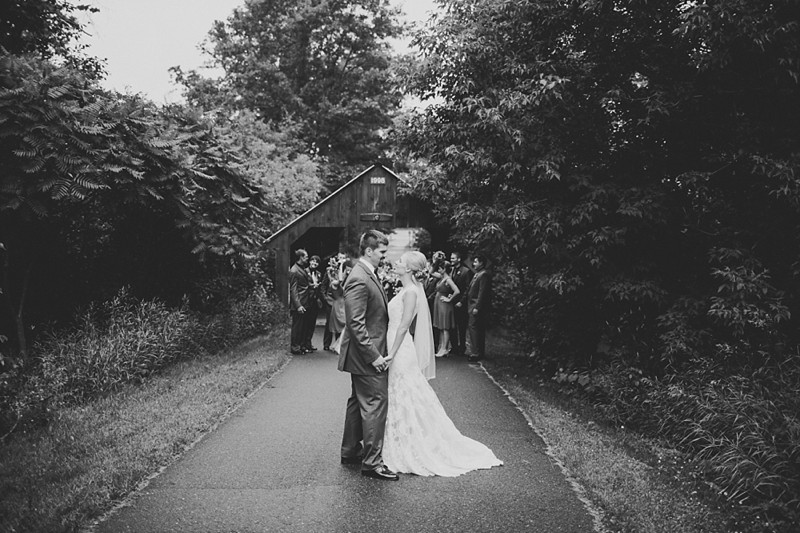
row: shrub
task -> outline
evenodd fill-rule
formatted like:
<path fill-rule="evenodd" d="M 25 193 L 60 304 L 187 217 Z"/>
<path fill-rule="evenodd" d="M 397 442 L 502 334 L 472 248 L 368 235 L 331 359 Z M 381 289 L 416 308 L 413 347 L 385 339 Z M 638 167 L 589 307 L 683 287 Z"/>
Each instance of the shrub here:
<path fill-rule="evenodd" d="M 190 312 L 187 298 L 179 308 L 170 308 L 158 300 L 136 301 L 125 288 L 109 301 L 91 307 L 79 317 L 74 328 L 47 329 L 33 347 L 34 356 L 28 362 L 7 358 L 0 361 L 0 436 L 13 431 L 19 421 L 45 422 L 53 410 L 63 405 L 76 404 L 111 391 L 125 383 L 140 382 L 153 372 L 178 359 L 220 350 L 286 324 L 286 309 L 277 301 L 267 285 L 253 283 L 253 276 L 242 276 L 238 279 L 227 277 L 208 282 L 215 288 L 216 294 L 206 313 Z"/>
<path fill-rule="evenodd" d="M 213 306 L 215 313 L 203 315 L 194 326 L 192 337 L 199 346 L 208 351 L 215 351 L 269 331 L 274 327 L 285 325 L 286 317 L 286 309 L 264 285 L 254 285 L 245 290 L 241 290 L 220 298 Z"/>
<path fill-rule="evenodd" d="M 693 361 L 690 371 L 669 374 L 659 379 L 647 378 L 635 369 L 609 366 L 593 375 L 592 384 L 599 393 L 595 397 L 603 413 L 613 422 L 635 428 L 643 433 L 666 438 L 691 455 L 696 466 L 723 498 L 754 512 L 762 512 L 773 521 L 776 532 L 800 520 L 800 380 L 800 364 L 795 356 L 781 361 L 765 359 L 759 367 L 732 368 L 706 361 Z"/>
<path fill-rule="evenodd" d="M 34 348 L 38 362 L 35 372 L 27 382 L 25 394 L 28 400 L 55 406 L 79 402 L 114 389 L 124 383 L 140 381 L 150 373 L 187 352 L 195 320 L 185 308 L 169 309 L 159 301 L 134 301 L 124 288 L 110 301 L 91 308 L 81 316 L 78 326 L 74 330 L 65 332 L 52 331 L 45 334 Z"/>
<path fill-rule="evenodd" d="M 215 276 L 196 285 L 193 306 L 202 314 L 193 337 L 199 344 L 210 351 L 216 350 L 269 331 L 272 327 L 284 324 L 286 320 L 286 308 L 276 300 L 271 281 L 264 270 L 266 264 L 255 261 L 247 264 L 245 271 Z"/>

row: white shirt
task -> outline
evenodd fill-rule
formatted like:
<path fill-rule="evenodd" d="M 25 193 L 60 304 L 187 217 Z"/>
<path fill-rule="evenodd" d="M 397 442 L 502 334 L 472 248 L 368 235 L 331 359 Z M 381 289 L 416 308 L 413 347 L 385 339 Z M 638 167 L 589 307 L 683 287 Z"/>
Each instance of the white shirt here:
<path fill-rule="evenodd" d="M 368 272 L 370 272 L 377 280 L 377 277 L 375 271 L 376 267 L 375 267 L 368 261 L 363 257 L 360 257 L 359 260 L 361 262 L 367 267 Z"/>

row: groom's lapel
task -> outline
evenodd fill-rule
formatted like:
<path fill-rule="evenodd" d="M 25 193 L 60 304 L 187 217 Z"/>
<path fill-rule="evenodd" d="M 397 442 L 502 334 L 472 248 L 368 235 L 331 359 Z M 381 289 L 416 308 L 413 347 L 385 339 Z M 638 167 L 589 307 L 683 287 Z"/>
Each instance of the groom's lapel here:
<path fill-rule="evenodd" d="M 384 300 L 384 304 L 388 307 L 388 299 L 386 294 L 383 288 L 374 271 L 370 271 L 370 270 L 363 262 L 359 261 L 359 265 L 362 267 L 369 277 L 377 287 Z"/>
<path fill-rule="evenodd" d="M 384 303 L 387 308 L 388 306 L 388 298 L 382 285 L 379 280 L 378 280 L 376 275 L 372 275 L 375 280 L 383 297 Z"/>

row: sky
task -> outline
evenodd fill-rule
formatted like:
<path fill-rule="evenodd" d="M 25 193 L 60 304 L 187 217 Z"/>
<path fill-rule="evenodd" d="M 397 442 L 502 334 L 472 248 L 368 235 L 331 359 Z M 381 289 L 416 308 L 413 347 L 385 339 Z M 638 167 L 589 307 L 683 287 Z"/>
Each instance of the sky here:
<path fill-rule="evenodd" d="M 244 4 L 244 0 L 85 0 L 81 2 L 98 8 L 100 12 L 84 17 L 86 35 L 82 41 L 89 46 L 88 54 L 106 60 L 107 76 L 102 86 L 121 92 L 143 93 L 157 104 L 181 102 L 181 89 L 171 83 L 169 68 L 178 65 L 185 71 L 201 68 L 206 60 L 198 49 L 215 20 L 225 20 L 235 8 Z M 435 8 L 434 0 L 392 0 L 392 4 L 402 8 L 410 22 L 425 22 L 429 12 Z"/>

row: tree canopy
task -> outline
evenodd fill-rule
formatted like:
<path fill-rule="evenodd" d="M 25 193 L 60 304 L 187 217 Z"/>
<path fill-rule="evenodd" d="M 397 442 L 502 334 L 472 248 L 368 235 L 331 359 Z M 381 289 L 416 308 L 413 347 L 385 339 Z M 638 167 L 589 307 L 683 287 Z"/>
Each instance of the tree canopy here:
<path fill-rule="evenodd" d="M 452 221 L 458 241 L 487 251 L 512 267 L 508 279 L 518 276 L 524 298 L 511 303 L 537 325 L 532 330 L 542 352 L 583 362 L 614 354 L 653 371 L 684 362 L 722 343 L 736 353 L 754 355 L 765 344 L 784 342 L 785 324 L 797 302 L 798 184 L 800 93 L 798 85 L 800 33 L 791 2 L 734 1 L 714 3 L 614 1 L 564 2 L 501 2 L 468 0 L 444 2 L 439 22 L 418 38 L 424 61 L 407 83 L 419 97 L 438 96 L 443 100 L 409 122 L 402 141 L 412 153 L 426 157 L 443 172 L 417 179 L 416 190 L 439 206 L 441 217 Z"/>
<path fill-rule="evenodd" d="M 247 3 L 234 11 L 227 21 L 217 21 L 209 35 L 206 49 L 213 65 L 223 69 L 224 75 L 218 80 L 205 78 L 194 71 L 185 73 L 179 68 L 174 69 L 177 80 L 185 86 L 188 101 L 204 109 L 250 110 L 262 121 L 276 123 L 289 119 L 299 124 L 298 135 L 305 145 L 306 153 L 324 163 L 325 182 L 334 186 L 382 156 L 385 144 L 380 132 L 391 124 L 391 114 L 401 103 L 401 94 L 393 82 L 392 57 L 389 40 L 400 35 L 403 30 L 397 19 L 399 12 L 385 0 L 261 0 Z"/>
<path fill-rule="evenodd" d="M 41 57 L 49 59 L 57 59 L 80 69 L 87 75 L 98 77 L 102 75 L 103 69 L 101 62 L 85 53 L 86 46 L 80 43 L 79 37 L 84 29 L 75 14 L 82 11 L 97 12 L 97 8 L 84 4 L 71 2 L 67 0 L 9 0 L 0 4 L 0 50 L 12 54 L 36 53 Z"/>

